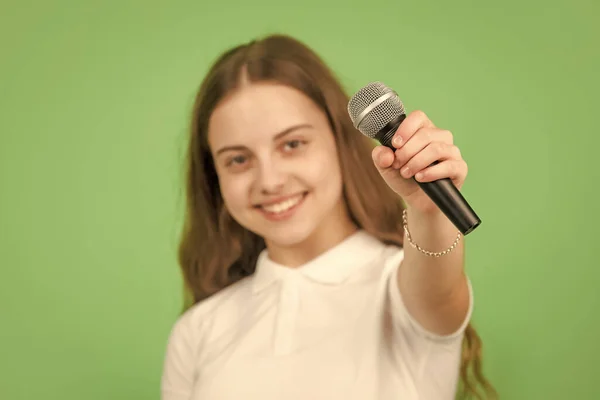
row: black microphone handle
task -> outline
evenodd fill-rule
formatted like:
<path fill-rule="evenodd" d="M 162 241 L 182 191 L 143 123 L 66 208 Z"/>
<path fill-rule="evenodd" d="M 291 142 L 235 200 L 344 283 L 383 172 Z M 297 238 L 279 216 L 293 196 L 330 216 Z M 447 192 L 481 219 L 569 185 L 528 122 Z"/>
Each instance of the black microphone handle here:
<path fill-rule="evenodd" d="M 430 182 L 419 182 L 415 180 L 423 190 L 464 236 L 471 232 L 481 224 L 481 220 L 467 202 L 460 192 L 449 178 L 445 178 Z M 395 151 L 396 149 L 391 142 L 394 135 L 402 121 L 407 117 L 404 113 L 386 125 L 375 137 L 381 144 Z M 439 162 L 437 161 L 432 164 L 433 166 Z"/>

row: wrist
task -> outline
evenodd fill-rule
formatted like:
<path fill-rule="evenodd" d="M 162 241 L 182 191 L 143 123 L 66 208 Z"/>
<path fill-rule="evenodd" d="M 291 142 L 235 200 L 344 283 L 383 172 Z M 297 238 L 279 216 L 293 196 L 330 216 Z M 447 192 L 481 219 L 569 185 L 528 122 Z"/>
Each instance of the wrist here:
<path fill-rule="evenodd" d="M 437 252 L 443 252 L 435 257 L 444 255 L 453 250 L 459 244 L 461 236 L 458 230 L 441 210 L 425 210 L 408 206 L 403 216 L 403 222 L 406 244 L 416 248 L 421 252 L 429 255 L 433 255 Z"/>
<path fill-rule="evenodd" d="M 407 213 L 410 219 L 419 223 L 419 225 L 426 224 L 424 225 L 451 223 L 446 216 L 436 205 L 432 203 L 432 206 L 411 206 L 409 203 L 406 207 Z"/>

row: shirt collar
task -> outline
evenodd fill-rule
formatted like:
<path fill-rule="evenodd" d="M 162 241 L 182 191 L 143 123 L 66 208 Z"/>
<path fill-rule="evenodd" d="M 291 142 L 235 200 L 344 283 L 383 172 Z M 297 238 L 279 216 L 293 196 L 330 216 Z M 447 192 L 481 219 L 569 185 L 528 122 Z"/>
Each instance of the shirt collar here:
<path fill-rule="evenodd" d="M 253 276 L 253 292 L 256 293 L 264 289 L 272 283 L 295 275 L 300 275 L 317 283 L 333 285 L 340 284 L 347 280 L 356 268 L 367 263 L 380 254 L 385 245 L 364 230 L 358 230 L 338 244 L 305 264 L 294 268 L 287 267 L 270 260 L 267 248 L 261 252 L 258 258 L 255 272 Z"/>

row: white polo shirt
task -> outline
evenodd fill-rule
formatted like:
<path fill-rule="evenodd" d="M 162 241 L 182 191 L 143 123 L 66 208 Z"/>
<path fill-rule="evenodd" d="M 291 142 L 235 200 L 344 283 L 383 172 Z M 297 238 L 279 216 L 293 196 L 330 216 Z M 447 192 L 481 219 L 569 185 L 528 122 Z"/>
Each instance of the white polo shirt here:
<path fill-rule="evenodd" d="M 168 343 L 161 386 L 162 400 L 254 400 L 376 400 L 435 400 L 454 399 L 457 383 L 463 333 L 472 311 L 472 299 L 468 315 L 460 329 L 452 335 L 440 336 L 426 332 L 409 314 L 403 304 L 395 279 L 403 254 L 402 248 L 384 244 L 364 231 L 358 231 L 338 245 L 315 259 L 298 268 L 288 268 L 271 261 L 266 250 L 259 257 L 255 274 L 236 283 L 188 309 L 174 325 Z"/>

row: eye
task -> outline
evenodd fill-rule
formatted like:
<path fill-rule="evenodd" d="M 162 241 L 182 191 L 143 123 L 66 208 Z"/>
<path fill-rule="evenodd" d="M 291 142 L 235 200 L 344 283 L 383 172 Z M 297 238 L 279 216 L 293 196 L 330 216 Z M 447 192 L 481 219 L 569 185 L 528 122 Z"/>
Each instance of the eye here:
<path fill-rule="evenodd" d="M 235 155 L 237 156 L 230 157 L 226 162 L 226 166 L 238 166 L 243 165 L 246 161 L 247 163 L 247 157 L 243 155 Z"/>
<path fill-rule="evenodd" d="M 289 152 L 297 149 L 303 146 L 306 142 L 301 140 L 295 139 L 294 140 L 290 140 L 285 142 L 283 147 L 285 152 Z"/>

